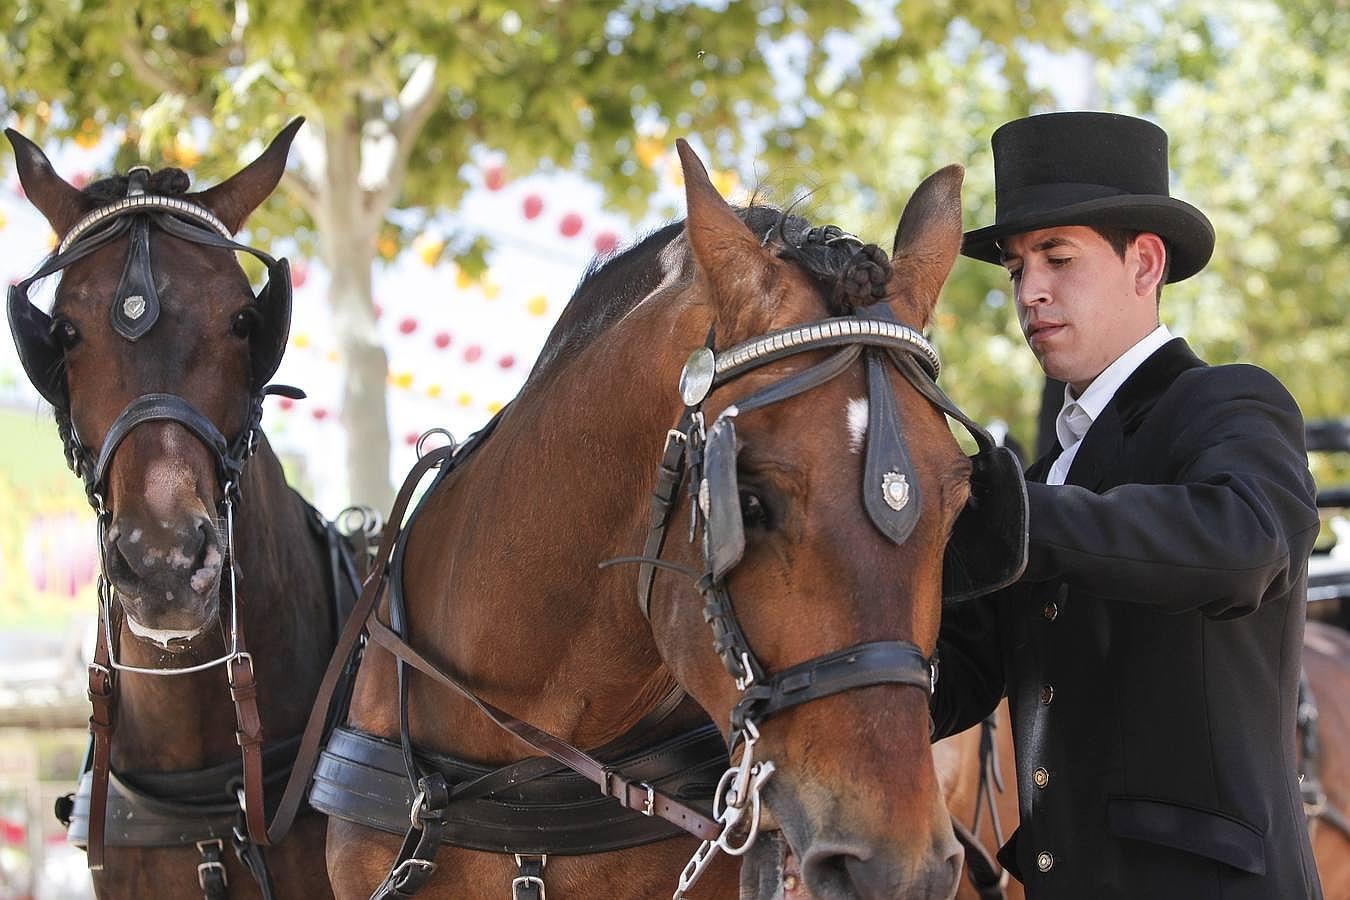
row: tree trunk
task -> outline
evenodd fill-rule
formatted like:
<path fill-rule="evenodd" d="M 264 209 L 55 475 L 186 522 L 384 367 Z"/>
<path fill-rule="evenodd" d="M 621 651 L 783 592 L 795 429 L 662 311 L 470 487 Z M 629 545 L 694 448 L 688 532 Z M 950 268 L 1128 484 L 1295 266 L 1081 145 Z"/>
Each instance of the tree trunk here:
<path fill-rule="evenodd" d="M 325 136 L 327 164 L 319 201 L 319 226 L 325 263 L 331 275 L 329 295 L 344 378 L 340 421 L 347 433 L 348 502 L 366 504 L 386 514 L 394 499 L 389 476 L 391 455 L 387 401 L 388 360 L 376 329 L 372 284 L 372 269 L 379 218 L 366 209 L 357 180 L 360 156 L 360 126 L 355 116 L 330 124 Z"/>

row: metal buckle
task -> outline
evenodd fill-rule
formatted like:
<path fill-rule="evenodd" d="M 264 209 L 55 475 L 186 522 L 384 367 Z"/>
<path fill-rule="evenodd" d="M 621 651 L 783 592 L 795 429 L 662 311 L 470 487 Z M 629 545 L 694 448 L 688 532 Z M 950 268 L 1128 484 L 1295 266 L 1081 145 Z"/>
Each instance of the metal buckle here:
<path fill-rule="evenodd" d="M 437 866 L 435 862 L 414 857 L 398 864 L 390 873 L 390 881 L 395 884 L 407 876 L 407 870 L 415 866 L 424 870 L 427 875 L 433 874 Z"/>
<path fill-rule="evenodd" d="M 425 791 L 419 790 L 413 799 L 410 809 L 409 817 L 412 827 L 419 830 L 422 828 L 421 815 L 427 798 Z"/>
<path fill-rule="evenodd" d="M 542 878 L 535 876 L 518 876 L 512 879 L 512 890 L 514 898 L 518 889 L 523 888 L 537 888 L 539 900 L 546 900 L 546 889 Z"/>
<path fill-rule="evenodd" d="M 249 667 L 250 671 L 253 671 L 253 662 L 251 653 L 245 652 L 238 652 L 226 660 L 227 677 L 231 688 L 237 687 L 237 683 L 235 677 L 235 666 L 237 662 L 246 661 Z"/>
<path fill-rule="evenodd" d="M 207 859 L 197 865 L 197 874 L 199 887 L 203 892 L 207 892 L 206 881 L 207 872 L 214 870 L 219 871 L 222 885 L 228 888 L 228 877 L 224 863 L 218 858 L 213 860 Z M 196 847 L 201 855 L 205 858 L 207 854 L 207 848 L 213 845 L 217 856 L 223 854 L 223 839 L 216 838 L 196 842 Z"/>
<path fill-rule="evenodd" d="M 655 792 L 653 787 L 649 783 L 643 782 L 637 786 L 646 790 L 646 797 L 641 811 L 643 815 L 650 817 L 654 816 L 654 810 Z"/>
<path fill-rule="evenodd" d="M 517 875 L 511 882 L 513 900 L 518 894 L 519 888 L 538 888 L 538 900 L 546 900 L 546 886 L 541 876 L 531 875 Z M 513 855 L 518 869 L 522 868 L 526 859 L 538 858 L 541 870 L 546 867 L 548 859 L 547 854 L 523 854 L 517 853 Z"/>

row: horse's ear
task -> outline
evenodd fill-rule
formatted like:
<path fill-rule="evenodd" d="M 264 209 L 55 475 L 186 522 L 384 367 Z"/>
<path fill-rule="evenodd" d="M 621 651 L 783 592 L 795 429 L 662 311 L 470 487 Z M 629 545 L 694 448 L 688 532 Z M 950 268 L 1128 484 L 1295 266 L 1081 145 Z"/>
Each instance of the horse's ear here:
<path fill-rule="evenodd" d="M 290 146 L 304 119 L 300 117 L 291 121 L 272 141 L 260 156 L 227 180 L 205 191 L 190 195 L 190 199 L 209 209 L 233 232 L 237 232 L 249 216 L 275 189 L 284 172 Z"/>
<path fill-rule="evenodd" d="M 756 309 L 763 277 L 771 265 L 771 259 L 747 225 L 714 187 L 701 160 L 685 140 L 679 139 L 676 143 L 682 167 L 687 203 L 686 234 L 699 268 L 710 286 L 716 303 L 719 336 L 733 338 L 746 326 L 742 314 Z"/>
<path fill-rule="evenodd" d="M 942 287 L 959 253 L 962 241 L 962 210 L 960 192 L 965 170 L 959 165 L 949 165 L 926 178 L 915 191 L 906 205 L 898 225 L 893 248 L 888 294 L 893 304 L 898 304 L 897 316 L 922 328 L 928 323 Z"/>
<path fill-rule="evenodd" d="M 19 180 L 28 199 L 44 216 L 60 239 L 85 211 L 81 192 L 58 175 L 43 152 L 37 145 L 15 130 L 6 128 L 5 133 L 14 149 Z"/>

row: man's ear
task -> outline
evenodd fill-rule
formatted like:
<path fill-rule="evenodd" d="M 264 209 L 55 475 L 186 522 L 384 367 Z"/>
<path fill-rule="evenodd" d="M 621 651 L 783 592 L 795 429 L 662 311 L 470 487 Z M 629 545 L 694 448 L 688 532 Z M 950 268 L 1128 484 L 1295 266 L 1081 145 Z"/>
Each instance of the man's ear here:
<path fill-rule="evenodd" d="M 1160 236 L 1151 232 L 1141 232 L 1136 236 L 1133 245 L 1138 264 L 1135 274 L 1134 288 L 1137 295 L 1155 298 L 1165 278 L 1167 253 L 1166 244 Z"/>

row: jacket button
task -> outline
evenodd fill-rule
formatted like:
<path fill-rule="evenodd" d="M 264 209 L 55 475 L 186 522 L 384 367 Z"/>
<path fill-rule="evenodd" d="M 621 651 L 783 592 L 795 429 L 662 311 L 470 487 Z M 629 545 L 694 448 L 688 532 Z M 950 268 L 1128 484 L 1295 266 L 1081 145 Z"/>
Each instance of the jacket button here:
<path fill-rule="evenodd" d="M 1036 858 L 1036 864 L 1039 871 L 1043 873 L 1050 871 L 1054 864 L 1054 857 L 1049 851 L 1041 851 Z"/>
<path fill-rule="evenodd" d="M 1052 685 L 1047 684 L 1042 686 L 1040 693 L 1040 701 L 1042 705 L 1049 705 L 1054 698 L 1055 691 Z"/>
<path fill-rule="evenodd" d="M 1038 767 L 1033 774 L 1033 780 L 1037 788 L 1045 788 L 1048 784 L 1050 776 L 1047 770 L 1042 767 Z"/>
<path fill-rule="evenodd" d="M 1047 601 L 1043 607 L 1042 613 L 1044 618 L 1048 621 L 1052 621 L 1056 619 L 1059 613 L 1059 605 L 1054 601 Z"/>

